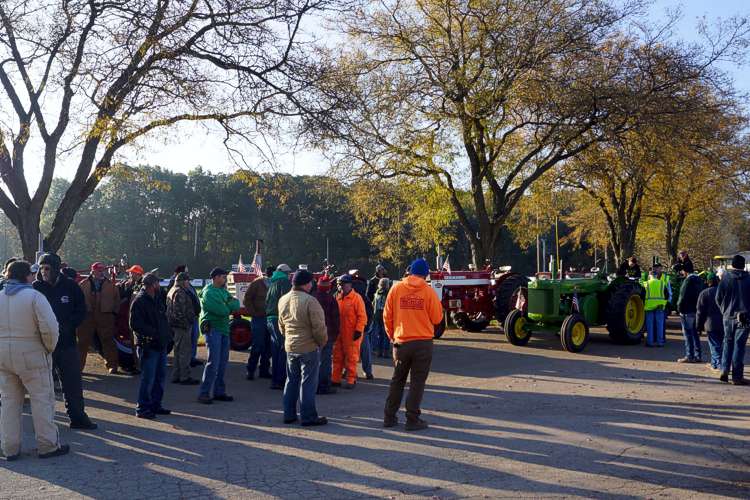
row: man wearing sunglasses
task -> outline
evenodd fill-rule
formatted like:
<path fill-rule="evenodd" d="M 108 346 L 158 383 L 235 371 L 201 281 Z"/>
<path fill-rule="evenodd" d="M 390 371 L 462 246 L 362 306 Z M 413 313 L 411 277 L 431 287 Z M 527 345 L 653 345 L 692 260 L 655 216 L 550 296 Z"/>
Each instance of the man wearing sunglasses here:
<path fill-rule="evenodd" d="M 92 430 L 98 428 L 85 413 L 79 355 L 76 337 L 76 329 L 86 318 L 86 306 L 84 294 L 78 285 L 60 272 L 61 260 L 58 255 L 51 253 L 40 255 L 38 262 L 39 271 L 32 287 L 41 293 L 48 299 L 59 325 L 59 340 L 52 354 L 54 369 L 57 373 L 62 385 L 66 408 L 70 421 L 70 428 Z"/>

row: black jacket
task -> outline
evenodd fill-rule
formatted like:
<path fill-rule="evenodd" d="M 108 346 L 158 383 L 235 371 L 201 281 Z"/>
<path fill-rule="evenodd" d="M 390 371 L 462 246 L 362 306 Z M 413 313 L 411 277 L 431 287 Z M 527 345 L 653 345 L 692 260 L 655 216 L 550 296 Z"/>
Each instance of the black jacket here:
<path fill-rule="evenodd" d="M 734 319 L 737 312 L 750 312 L 750 275 L 745 271 L 731 269 L 726 271 L 717 289 L 716 296 L 716 302 L 723 315 L 724 319 Z"/>
<path fill-rule="evenodd" d="M 690 274 L 684 279 L 679 292 L 679 297 L 677 303 L 677 309 L 680 314 L 689 314 L 696 313 L 696 308 L 699 295 L 704 288 L 703 281 L 696 274 Z"/>
<path fill-rule="evenodd" d="M 356 277 L 353 281 L 353 288 L 362 298 L 365 304 L 366 313 L 367 317 L 367 326 L 369 326 L 372 320 L 373 312 L 372 301 L 368 300 L 367 293 L 368 283 L 363 279 L 356 279 Z"/>
<path fill-rule="evenodd" d="M 54 285 L 42 280 L 36 280 L 33 284 L 33 288 L 41 293 L 46 297 L 52 308 L 59 324 L 59 335 L 58 346 L 67 347 L 76 346 L 76 330 L 85 320 L 87 312 L 85 297 L 80 287 L 72 280 L 60 273 Z"/>
<path fill-rule="evenodd" d="M 377 276 L 373 276 L 368 282 L 367 286 L 366 295 L 366 302 L 372 303 L 374 299 L 380 280 Z"/>
<path fill-rule="evenodd" d="M 160 299 L 160 293 L 156 297 L 152 297 L 142 289 L 137 295 L 130 308 L 130 327 L 136 336 L 137 344 L 141 346 L 157 350 L 166 349 L 172 338 L 172 333 L 167 320 L 165 304 Z"/>
<path fill-rule="evenodd" d="M 699 332 L 703 331 L 716 333 L 723 332 L 723 321 L 722 314 L 716 302 L 717 287 L 713 286 L 706 289 L 701 292 L 698 298 L 697 306 L 696 327 Z"/>
<path fill-rule="evenodd" d="M 629 267 L 629 262 L 626 260 L 620 264 L 616 273 L 617 276 L 641 279 L 641 267 L 637 264 L 633 267 Z"/>

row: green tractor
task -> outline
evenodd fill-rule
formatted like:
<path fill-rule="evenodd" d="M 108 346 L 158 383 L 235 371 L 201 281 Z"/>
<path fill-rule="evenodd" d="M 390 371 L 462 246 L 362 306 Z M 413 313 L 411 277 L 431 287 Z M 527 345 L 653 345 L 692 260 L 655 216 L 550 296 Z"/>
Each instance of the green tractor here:
<path fill-rule="evenodd" d="M 599 273 L 592 278 L 556 279 L 538 279 L 529 284 L 523 309 L 514 309 L 507 317 L 504 325 L 505 335 L 511 344 L 521 346 L 527 344 L 534 332 L 550 332 L 559 333 L 562 347 L 569 352 L 582 352 L 589 340 L 589 327 L 605 325 L 613 341 L 624 344 L 638 344 L 642 339 L 645 323 L 644 299 L 646 290 L 636 281 L 622 277 L 609 281 L 604 273 Z"/>

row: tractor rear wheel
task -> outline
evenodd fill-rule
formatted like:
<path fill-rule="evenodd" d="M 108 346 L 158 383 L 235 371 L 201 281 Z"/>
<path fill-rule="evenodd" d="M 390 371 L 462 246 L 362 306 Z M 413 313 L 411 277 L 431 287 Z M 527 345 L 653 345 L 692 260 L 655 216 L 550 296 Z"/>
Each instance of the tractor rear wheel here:
<path fill-rule="evenodd" d="M 512 345 L 523 346 L 527 344 L 531 337 L 531 332 L 525 329 L 525 327 L 527 320 L 522 311 L 514 309 L 505 317 L 504 330 L 506 338 Z"/>
<path fill-rule="evenodd" d="M 562 324 L 560 331 L 560 338 L 562 346 L 567 352 L 577 353 L 583 351 L 589 340 L 589 328 L 583 316 L 579 314 L 573 314 L 566 317 Z"/>
<path fill-rule="evenodd" d="M 611 339 L 618 343 L 632 345 L 640 343 L 642 338 L 645 325 L 644 294 L 643 290 L 637 283 L 623 283 L 615 288 L 610 295 L 606 310 L 606 317 L 607 327 Z"/>
<path fill-rule="evenodd" d="M 502 325 L 505 323 L 505 319 L 516 306 L 517 299 L 520 289 L 528 285 L 528 278 L 520 274 L 514 273 L 504 278 L 498 286 L 494 300 L 495 313 L 497 321 Z"/>
<path fill-rule="evenodd" d="M 441 338 L 447 328 L 448 319 L 447 314 L 448 313 L 444 313 L 443 318 L 443 320 L 439 324 L 434 326 L 434 338 L 437 339 Z"/>
<path fill-rule="evenodd" d="M 453 313 L 452 317 L 454 324 L 464 331 L 471 332 L 481 332 L 489 326 L 490 321 L 484 314 L 480 313 L 470 315 L 464 312 Z"/>

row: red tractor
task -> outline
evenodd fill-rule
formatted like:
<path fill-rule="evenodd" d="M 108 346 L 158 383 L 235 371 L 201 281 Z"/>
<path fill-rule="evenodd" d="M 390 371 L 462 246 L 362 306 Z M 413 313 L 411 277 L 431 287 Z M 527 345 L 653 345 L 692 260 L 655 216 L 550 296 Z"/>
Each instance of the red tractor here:
<path fill-rule="evenodd" d="M 233 319 L 230 323 L 230 346 L 232 350 L 239 351 L 246 351 L 252 344 L 252 335 L 251 322 L 244 318 L 249 315 L 242 305 L 240 310 L 233 315 Z M 249 285 L 257 276 L 254 272 L 241 272 L 233 271 L 228 275 L 227 284 L 228 291 L 243 304 L 244 297 Z M 313 276 L 316 281 L 325 274 L 329 273 L 328 269 L 322 272 L 314 272 Z"/>
<path fill-rule="evenodd" d="M 439 338 L 443 333 L 450 319 L 461 330 L 472 332 L 481 332 L 488 326 L 493 317 L 502 325 L 509 312 L 514 309 L 520 288 L 528 285 L 528 278 L 518 273 L 511 272 L 510 265 L 497 270 L 437 272 L 430 272 L 430 283 L 441 301 L 445 312 L 445 317 L 442 325 L 436 328 L 435 337 Z"/>

